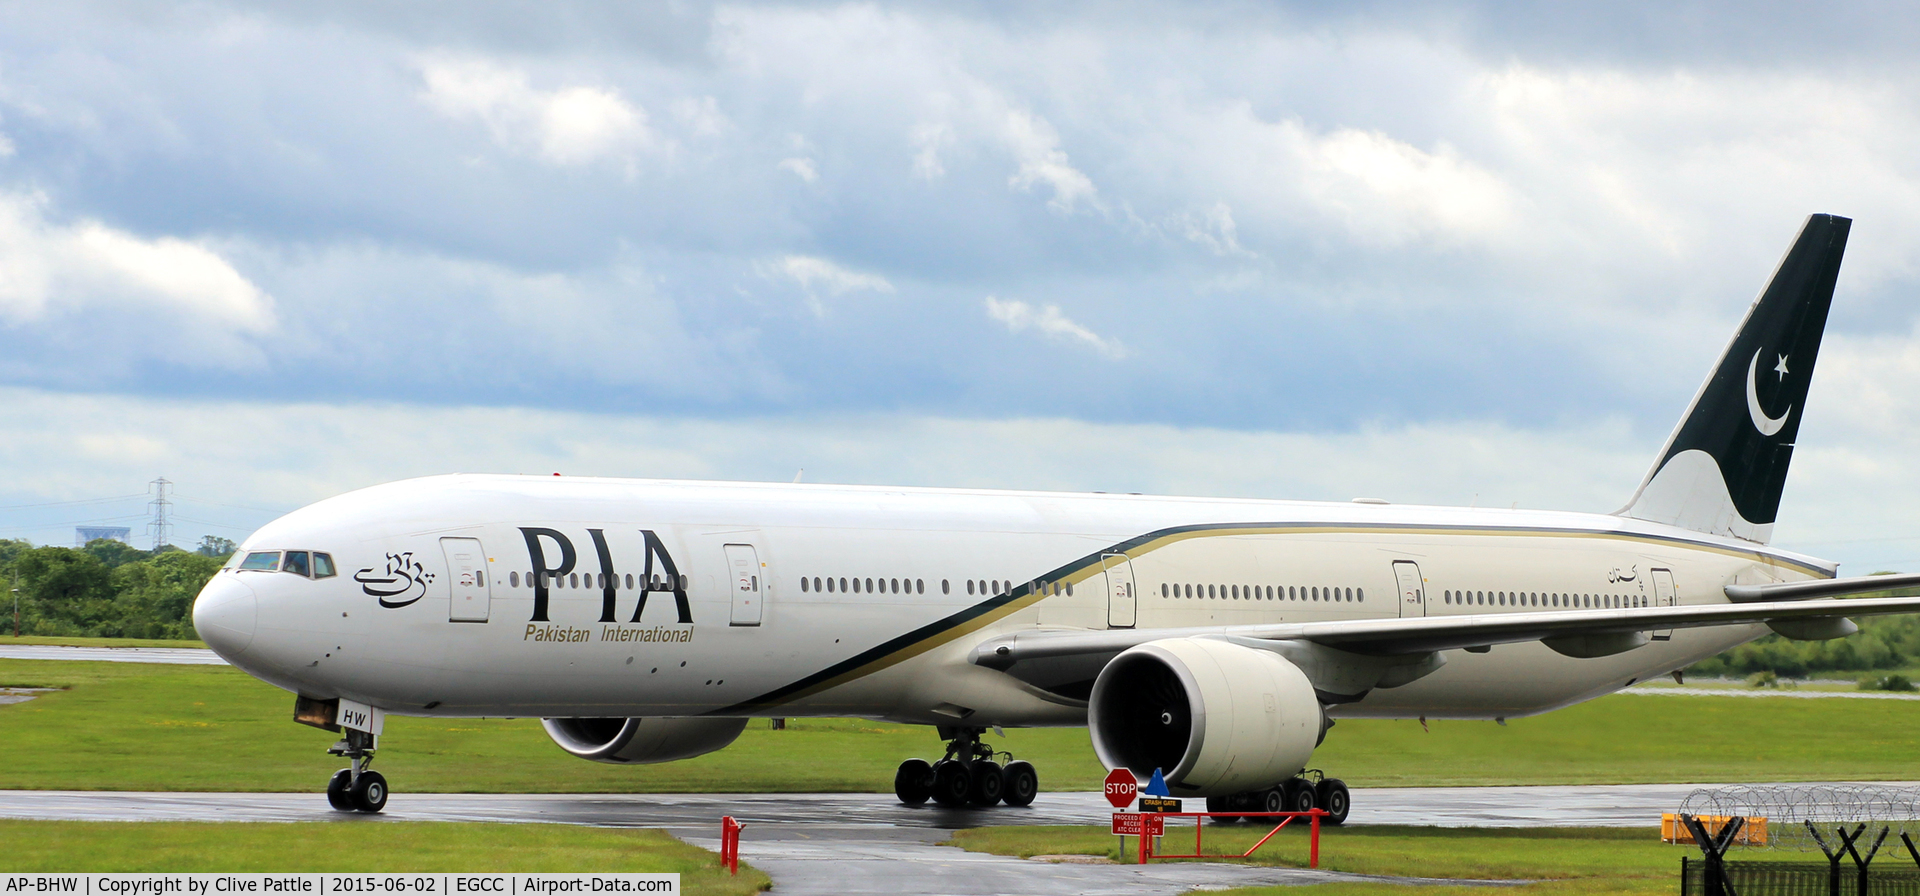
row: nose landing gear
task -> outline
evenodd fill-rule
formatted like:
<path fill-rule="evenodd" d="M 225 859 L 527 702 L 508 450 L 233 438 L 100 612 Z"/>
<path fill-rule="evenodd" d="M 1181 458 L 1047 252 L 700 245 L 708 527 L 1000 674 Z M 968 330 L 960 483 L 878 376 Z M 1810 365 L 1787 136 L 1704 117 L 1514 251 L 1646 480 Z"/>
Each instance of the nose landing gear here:
<path fill-rule="evenodd" d="M 330 779 L 326 791 L 329 803 L 336 810 L 375 813 L 382 811 L 387 801 L 389 791 L 384 775 L 369 769 L 376 747 L 376 737 L 369 733 L 345 728 L 343 738 L 328 750 L 329 755 L 345 756 L 351 762 L 349 767 L 337 771 Z"/>
<path fill-rule="evenodd" d="M 1002 802 L 1014 807 L 1028 806 L 1038 794 L 1037 773 L 1029 762 L 1013 759 L 1010 753 L 997 752 L 979 740 L 985 728 L 941 726 L 937 732 L 948 741 L 945 757 L 931 764 L 922 759 L 910 759 L 903 762 L 896 773 L 895 790 L 897 798 L 906 805 L 920 805 L 931 799 L 945 808 L 986 808 Z M 997 755 L 1009 760 L 1003 765 L 994 760 Z"/>

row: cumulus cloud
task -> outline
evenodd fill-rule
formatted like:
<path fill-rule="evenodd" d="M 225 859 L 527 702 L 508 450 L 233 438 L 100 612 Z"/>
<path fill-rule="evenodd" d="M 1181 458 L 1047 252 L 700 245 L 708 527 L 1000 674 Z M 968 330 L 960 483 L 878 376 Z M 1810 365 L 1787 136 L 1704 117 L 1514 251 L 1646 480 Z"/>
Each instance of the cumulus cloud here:
<path fill-rule="evenodd" d="M 1008 179 L 1011 186 L 1027 191 L 1040 184 L 1051 190 L 1050 208 L 1062 213 L 1073 212 L 1079 202 L 1095 203 L 1096 191 L 1091 179 L 1072 165 L 1066 152 L 1061 148 L 1059 136 L 1048 122 L 1029 112 L 1015 109 L 1005 112 L 1002 134 L 1018 165 L 1018 171 Z"/>
<path fill-rule="evenodd" d="M 814 161 L 810 158 L 800 157 L 790 157 L 780 161 L 776 166 L 781 170 L 788 171 L 807 183 L 812 183 L 818 179 Z"/>
<path fill-rule="evenodd" d="M 219 330 L 256 334 L 268 331 L 275 323 L 274 301 L 207 244 L 170 237 L 146 238 L 93 221 L 58 223 L 47 218 L 49 201 L 42 195 L 0 194 L 0 313 L 18 324 L 93 306 L 157 309 L 182 315 Z"/>
<path fill-rule="evenodd" d="M 426 87 L 423 99 L 444 116 L 480 121 L 500 146 L 556 165 L 571 166 L 610 160 L 632 161 L 638 153 L 658 147 L 659 141 L 648 125 L 646 112 L 610 88 L 575 85 L 545 91 L 532 87 L 526 72 L 478 60 L 434 60 L 421 65 Z M 702 117 L 697 107 L 688 114 L 697 121 Z"/>
<path fill-rule="evenodd" d="M 826 308 L 819 298 L 820 293 L 836 296 L 858 291 L 868 291 L 891 294 L 896 289 L 884 276 L 851 270 L 826 259 L 810 256 L 789 254 L 762 265 L 763 273 L 790 279 L 799 285 L 808 297 L 809 306 L 816 316 L 825 316 Z"/>
<path fill-rule="evenodd" d="M 1002 300 L 990 295 L 985 298 L 985 307 L 988 317 L 1003 325 L 1011 332 L 1018 333 L 1031 329 L 1049 339 L 1088 348 L 1110 359 L 1117 360 L 1126 356 L 1126 350 L 1118 340 L 1103 337 L 1065 316 L 1057 305 L 1048 304 L 1037 308 L 1021 300 Z"/>

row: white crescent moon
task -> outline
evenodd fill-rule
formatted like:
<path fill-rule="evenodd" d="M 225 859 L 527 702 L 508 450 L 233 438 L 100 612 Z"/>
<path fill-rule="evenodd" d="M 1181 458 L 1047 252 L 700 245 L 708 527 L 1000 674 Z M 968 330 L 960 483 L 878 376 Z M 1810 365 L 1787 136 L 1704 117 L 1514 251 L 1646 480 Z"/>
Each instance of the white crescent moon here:
<path fill-rule="evenodd" d="M 1761 349 L 1757 349 L 1750 363 L 1746 387 L 1746 397 L 1747 405 L 1753 425 L 1763 436 L 1773 436 L 1782 428 L 1793 410 L 1791 405 L 1779 418 L 1770 418 L 1764 412 L 1760 404 L 1756 387 L 1757 360 L 1761 353 Z"/>

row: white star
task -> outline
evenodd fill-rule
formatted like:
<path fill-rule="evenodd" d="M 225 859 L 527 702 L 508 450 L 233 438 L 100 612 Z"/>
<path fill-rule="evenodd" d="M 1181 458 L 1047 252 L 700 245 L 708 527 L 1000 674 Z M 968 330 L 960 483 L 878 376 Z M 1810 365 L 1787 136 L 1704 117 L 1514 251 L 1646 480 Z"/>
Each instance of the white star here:
<path fill-rule="evenodd" d="M 1789 372 L 1786 365 L 1787 355 L 1778 355 L 1778 363 L 1773 369 L 1777 372 L 1779 380 L 1783 380 L 1786 373 Z"/>

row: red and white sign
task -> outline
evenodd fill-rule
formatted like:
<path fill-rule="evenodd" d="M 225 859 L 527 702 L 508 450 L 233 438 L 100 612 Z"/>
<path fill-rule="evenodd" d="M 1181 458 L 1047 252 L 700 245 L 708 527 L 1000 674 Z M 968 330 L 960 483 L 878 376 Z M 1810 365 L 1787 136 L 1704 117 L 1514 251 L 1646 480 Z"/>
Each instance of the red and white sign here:
<path fill-rule="evenodd" d="M 1165 817 L 1160 815 L 1124 812 L 1117 812 L 1112 815 L 1112 825 L 1111 832 L 1116 835 L 1137 836 L 1163 836 L 1165 831 Z"/>
<path fill-rule="evenodd" d="M 1114 808 L 1124 808 L 1131 804 L 1137 795 L 1138 785 L 1137 779 L 1129 769 L 1118 768 L 1111 771 L 1105 779 L 1105 796 Z"/>

